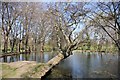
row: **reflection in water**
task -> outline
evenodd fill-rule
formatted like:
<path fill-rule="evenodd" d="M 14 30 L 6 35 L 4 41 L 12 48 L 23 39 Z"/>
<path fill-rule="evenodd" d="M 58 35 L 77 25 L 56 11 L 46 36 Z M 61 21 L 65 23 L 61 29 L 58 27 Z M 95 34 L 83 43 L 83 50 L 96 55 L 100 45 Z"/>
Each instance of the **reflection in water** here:
<path fill-rule="evenodd" d="M 31 61 L 42 62 L 46 62 L 53 58 L 53 57 L 57 55 L 57 54 L 52 53 L 48 52 L 46 52 L 42 54 L 38 53 L 34 53 L 26 54 L 28 53 L 24 54 L 21 54 L 9 56 L 7 56 L 0 58 L 0 62 L 6 62 L 11 63 L 9 62 L 23 61 Z"/>
<path fill-rule="evenodd" d="M 43 62 L 45 54 L 44 56 L 44 54 L 40 54 L 40 61 Z"/>
<path fill-rule="evenodd" d="M 7 57 L 5 55 L 3 58 L 4 62 L 7 62 Z"/>
<path fill-rule="evenodd" d="M 103 78 L 107 77 L 105 78 L 112 77 L 117 77 L 118 71 L 118 55 L 116 54 L 115 53 L 113 57 L 113 54 L 108 54 L 110 53 L 106 54 L 102 53 L 103 54 L 99 53 L 79 53 L 75 52 L 74 54 L 69 57 L 58 64 L 46 78 L 59 78 L 66 73 L 66 74 L 66 76 L 62 76 L 62 78 L 67 78 L 70 74 L 72 77 L 73 78 L 97 78 L 101 77 L 99 78 Z M 61 73 L 57 73 L 61 71 L 62 71 Z M 67 73 L 65 72 L 69 72 Z"/>
<path fill-rule="evenodd" d="M 90 62 L 91 60 L 90 56 L 91 57 L 90 53 L 89 52 L 86 58 L 86 62 L 84 63 L 86 63 L 85 67 L 86 65 L 85 69 L 89 69 L 85 72 L 87 73 L 84 73 L 83 77 L 88 76 L 89 78 L 90 65 L 91 67 L 90 63 L 91 64 Z"/>
<path fill-rule="evenodd" d="M 14 60 L 13 56 L 11 56 L 10 61 L 11 62 L 15 61 Z"/>
<path fill-rule="evenodd" d="M 44 58 L 44 61 L 48 61 L 49 59 L 49 55 L 46 55 L 42 58 Z"/>
<path fill-rule="evenodd" d="M 23 61 L 23 58 L 21 53 L 20 56 L 20 61 Z"/>

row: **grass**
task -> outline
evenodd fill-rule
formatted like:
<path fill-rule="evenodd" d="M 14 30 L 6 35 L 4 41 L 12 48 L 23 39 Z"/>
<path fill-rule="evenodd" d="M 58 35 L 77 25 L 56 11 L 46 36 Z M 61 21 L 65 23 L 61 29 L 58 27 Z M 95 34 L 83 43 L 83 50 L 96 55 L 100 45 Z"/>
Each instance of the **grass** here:
<path fill-rule="evenodd" d="M 13 76 L 16 74 L 16 69 L 11 67 L 10 66 L 6 64 L 2 64 L 2 76 L 3 78 Z"/>
<path fill-rule="evenodd" d="M 2 70 L 1 68 L 2 72 L 1 74 L 3 75 L 0 77 L 5 78 L 21 78 L 30 77 L 28 76 L 29 74 L 31 78 L 31 74 L 32 76 L 34 72 L 35 73 L 40 70 L 41 66 L 45 65 L 43 64 L 37 64 L 34 62 L 18 62 L 16 63 L 1 63 L 2 65 Z"/>
<path fill-rule="evenodd" d="M 103 45 L 100 50 L 100 51 L 104 51 L 115 52 L 117 51 L 117 49 L 114 45 L 108 46 Z M 90 47 L 90 50 L 93 51 L 98 51 L 98 46 L 94 46 L 94 45 Z M 77 50 L 88 50 L 88 47 L 86 46 L 82 46 L 77 48 L 79 49 Z"/>
<path fill-rule="evenodd" d="M 43 63 L 40 63 L 38 64 L 33 67 L 27 72 L 21 75 L 21 77 L 25 78 L 29 78 L 33 76 L 35 77 L 37 73 L 38 74 L 40 71 L 41 73 L 41 68 L 47 65 Z"/>

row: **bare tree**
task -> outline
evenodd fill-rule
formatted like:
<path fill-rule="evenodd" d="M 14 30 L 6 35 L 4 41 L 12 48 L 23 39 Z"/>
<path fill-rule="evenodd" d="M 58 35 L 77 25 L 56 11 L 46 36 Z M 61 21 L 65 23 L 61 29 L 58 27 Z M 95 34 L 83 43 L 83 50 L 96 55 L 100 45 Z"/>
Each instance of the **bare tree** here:
<path fill-rule="evenodd" d="M 119 18 L 120 12 L 120 2 L 111 2 L 105 3 L 100 2 L 96 4 L 98 5 L 96 6 L 100 9 L 94 10 L 91 11 L 92 15 L 93 16 L 88 16 L 91 20 L 95 27 L 96 26 L 101 27 L 108 35 L 114 42 L 118 48 L 119 51 L 120 49 L 120 23 L 119 25 L 120 21 L 119 23 L 120 19 L 120 16 Z M 110 33 L 113 32 L 114 32 L 114 34 Z"/>
<path fill-rule="evenodd" d="M 17 8 L 13 6 L 13 3 L 7 3 L 9 2 L 5 3 L 7 2 L 2 2 L 2 29 L 4 37 L 4 52 L 7 52 L 8 44 L 8 38 L 13 25 L 17 18 L 19 14 L 18 12 L 17 14 Z"/>

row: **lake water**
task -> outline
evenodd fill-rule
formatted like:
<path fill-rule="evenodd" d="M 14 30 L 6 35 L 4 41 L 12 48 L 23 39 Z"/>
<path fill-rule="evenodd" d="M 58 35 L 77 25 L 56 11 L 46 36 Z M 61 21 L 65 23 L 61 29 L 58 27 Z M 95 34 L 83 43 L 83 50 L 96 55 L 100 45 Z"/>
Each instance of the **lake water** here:
<path fill-rule="evenodd" d="M 46 76 L 46 78 L 111 78 L 109 77 L 114 78 L 118 77 L 118 56 L 117 54 L 103 53 L 86 53 L 74 52 L 74 54 L 62 61 L 55 67 L 52 70 L 49 75 Z"/>
<path fill-rule="evenodd" d="M 7 63 L 19 61 L 35 61 L 39 63 L 40 62 L 44 63 L 45 62 L 49 61 L 51 59 L 58 54 L 47 52 L 42 53 L 44 54 L 36 53 L 32 53 L 28 54 L 30 53 L 22 54 L 15 55 L 9 56 L 7 56 L 0 58 L 0 62 L 7 62 Z"/>
<path fill-rule="evenodd" d="M 100 78 L 111 78 L 109 77 L 113 78 L 118 77 L 118 55 L 117 53 L 113 54 L 107 53 L 91 53 L 83 52 L 85 53 L 77 52 L 73 52 L 73 55 L 70 56 L 62 61 L 52 69 L 50 73 L 45 77 L 46 79 L 49 78 L 97 78 L 95 77 Z M 12 56 L 8 56 L 3 58 L 0 58 L 1 62 L 6 62 L 10 63 L 8 62 L 23 61 L 25 60 L 30 61 L 37 61 L 38 63 L 41 62 L 46 62 L 53 58 L 53 57 L 57 55 L 57 54 L 46 52 L 42 55 L 39 53 L 23 54 L 16 55 Z"/>

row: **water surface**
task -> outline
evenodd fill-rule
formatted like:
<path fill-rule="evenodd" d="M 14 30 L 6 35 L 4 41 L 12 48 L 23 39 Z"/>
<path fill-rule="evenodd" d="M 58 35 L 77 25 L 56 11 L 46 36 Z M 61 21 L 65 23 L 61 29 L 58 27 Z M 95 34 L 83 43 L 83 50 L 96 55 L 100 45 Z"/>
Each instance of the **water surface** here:
<path fill-rule="evenodd" d="M 60 62 L 52 71 L 46 78 L 62 78 L 60 77 L 65 78 L 111 78 L 109 77 L 114 78 L 118 76 L 118 56 L 117 54 L 103 53 L 85 53 L 73 52 L 75 53 L 66 59 Z"/>
<path fill-rule="evenodd" d="M 29 54 L 29 53 L 24 54 L 20 54 L 9 56 L 7 56 L 0 58 L 1 63 L 2 62 L 7 62 L 7 63 L 19 61 L 35 61 L 39 63 L 40 62 L 46 62 L 53 58 L 56 54 L 57 56 L 57 54 L 49 52 L 44 52 L 43 54 L 39 53 L 33 53 L 35 52 Z"/>

